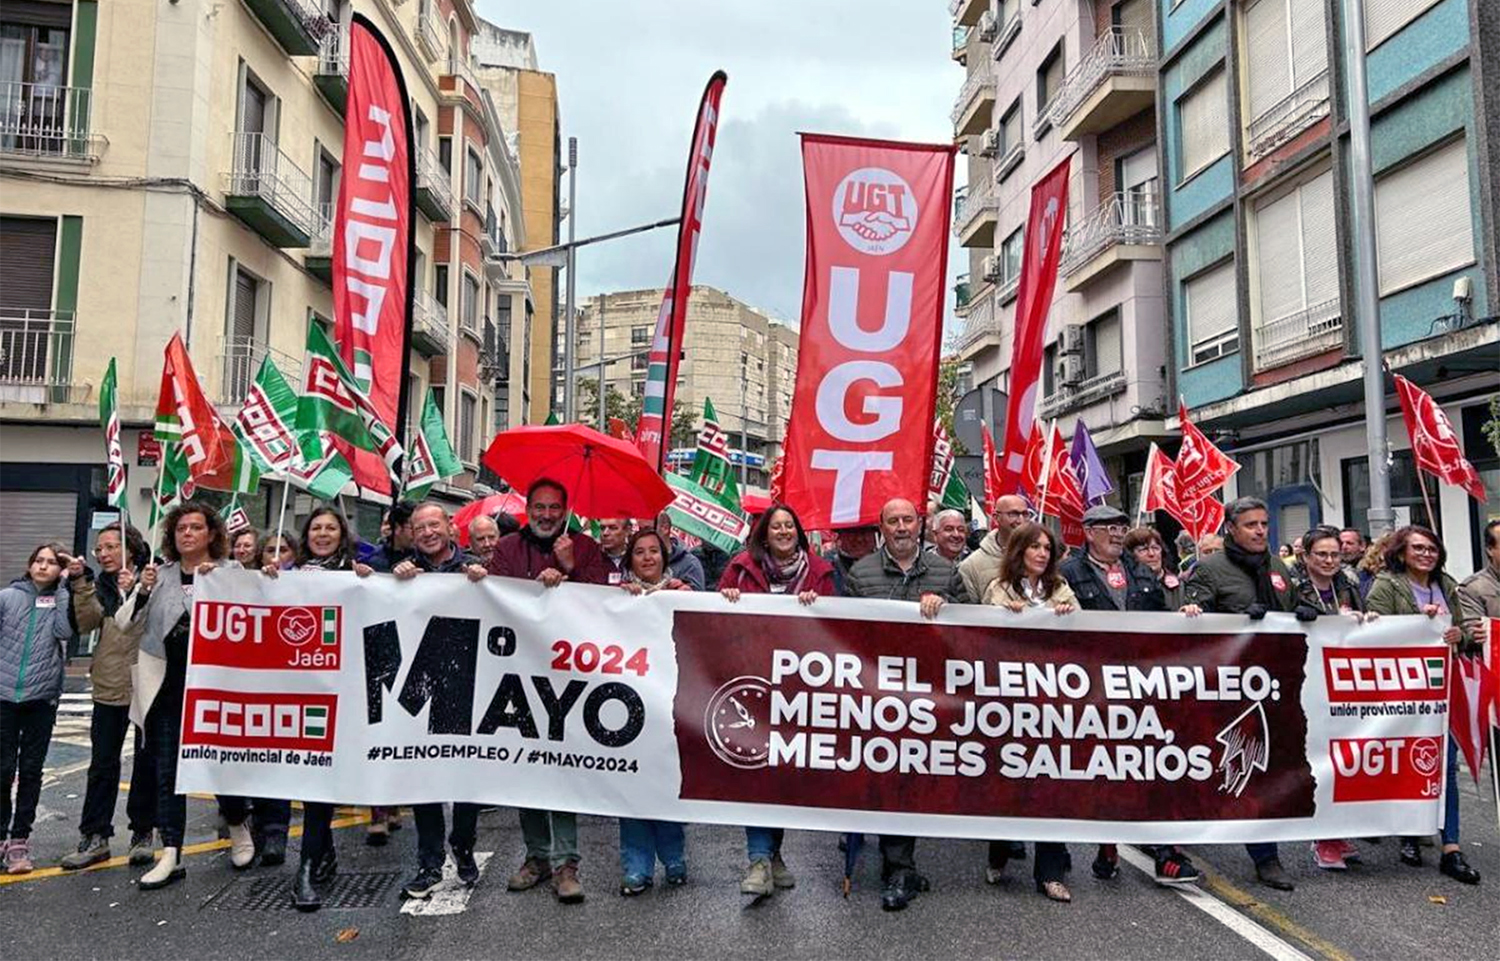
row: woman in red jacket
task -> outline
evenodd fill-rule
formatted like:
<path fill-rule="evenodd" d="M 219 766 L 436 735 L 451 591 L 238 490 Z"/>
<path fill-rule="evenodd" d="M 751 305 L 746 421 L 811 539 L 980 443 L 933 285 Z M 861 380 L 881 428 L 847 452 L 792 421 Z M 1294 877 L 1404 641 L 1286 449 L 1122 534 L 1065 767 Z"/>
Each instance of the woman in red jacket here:
<path fill-rule="evenodd" d="M 760 515 L 750 533 L 746 549 L 730 561 L 719 582 L 720 593 L 731 602 L 737 602 L 743 593 L 761 593 L 794 596 L 804 605 L 812 604 L 819 595 L 836 595 L 832 565 L 811 549 L 808 537 L 794 511 L 777 503 Z M 764 897 L 795 886 L 795 878 L 780 856 L 784 829 L 746 827 L 749 867 L 741 885 L 742 894 Z"/>

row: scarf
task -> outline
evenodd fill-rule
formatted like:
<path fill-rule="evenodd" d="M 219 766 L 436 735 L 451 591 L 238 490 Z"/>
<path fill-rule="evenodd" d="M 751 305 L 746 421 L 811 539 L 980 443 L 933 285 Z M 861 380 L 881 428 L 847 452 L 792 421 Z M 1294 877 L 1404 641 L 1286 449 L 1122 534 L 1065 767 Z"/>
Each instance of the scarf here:
<path fill-rule="evenodd" d="M 799 593 L 808 571 L 808 559 L 805 551 L 800 549 L 787 562 L 778 562 L 768 550 L 759 563 L 766 578 L 770 592 L 779 594 L 792 593 Z"/>
<path fill-rule="evenodd" d="M 1270 551 L 1251 553 L 1244 550 L 1231 538 L 1226 536 L 1224 540 L 1224 551 L 1231 563 L 1246 573 L 1251 579 L 1254 586 L 1255 602 L 1270 610 L 1279 610 L 1279 605 L 1275 590 L 1270 579 Z"/>
<path fill-rule="evenodd" d="M 327 557 L 309 556 L 307 560 L 295 569 L 303 570 L 342 571 L 352 570 L 353 562 L 345 548 L 341 547 L 338 551 Z"/>
<path fill-rule="evenodd" d="M 113 617 L 118 610 L 123 600 L 118 583 L 118 573 L 100 572 L 94 579 L 96 597 L 106 617 Z"/>
<path fill-rule="evenodd" d="M 648 582 L 639 577 L 632 571 L 627 570 L 626 577 L 629 582 L 639 585 L 643 594 L 651 594 L 666 588 L 672 579 L 670 572 L 664 568 L 660 579 L 654 582 Z"/>

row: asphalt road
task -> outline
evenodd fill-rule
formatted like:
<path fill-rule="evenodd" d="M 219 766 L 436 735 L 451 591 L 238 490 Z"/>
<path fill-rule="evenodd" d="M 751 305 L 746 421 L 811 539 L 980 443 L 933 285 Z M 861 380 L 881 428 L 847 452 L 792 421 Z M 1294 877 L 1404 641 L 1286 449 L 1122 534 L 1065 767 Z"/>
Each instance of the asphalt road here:
<path fill-rule="evenodd" d="M 504 880 L 520 861 L 522 845 L 514 811 L 502 809 L 482 814 L 478 850 L 491 856 L 472 896 L 451 895 L 422 914 L 403 913 L 397 890 L 415 864 L 415 832 L 409 821 L 386 848 L 366 848 L 360 811 L 341 811 L 335 834 L 343 879 L 339 893 L 349 905 L 302 916 L 286 908 L 292 866 L 234 872 L 215 833 L 215 805 L 206 798 L 189 801 L 187 879 L 161 892 L 140 892 L 133 882 L 140 871 L 114 862 L 72 875 L 46 869 L 74 847 L 87 759 L 87 722 L 76 715 L 59 723 L 31 846 L 40 870 L 19 880 L 0 876 L 5 958 L 353 958 L 582 957 L 928 958 L 1013 957 L 1106 958 L 1500 958 L 1500 839 L 1491 798 L 1468 781 L 1462 786 L 1464 841 L 1469 861 L 1488 876 L 1480 887 L 1465 887 L 1437 873 L 1433 848 L 1423 870 L 1400 865 L 1394 842 L 1359 843 L 1366 862 L 1341 875 L 1315 869 L 1305 844 L 1283 845 L 1283 860 L 1299 887 L 1285 895 L 1257 886 L 1242 848 L 1230 846 L 1191 849 L 1208 876 L 1200 887 L 1182 894 L 1157 887 L 1141 869 L 1126 866 L 1115 881 L 1095 881 L 1088 869 L 1092 847 L 1073 845 L 1072 905 L 1053 904 L 1034 891 L 1027 862 L 1012 865 L 1004 884 L 985 884 L 983 842 L 920 840 L 917 862 L 934 887 L 902 914 L 883 914 L 878 905 L 878 853 L 868 845 L 848 901 L 841 895 L 842 858 L 833 835 L 791 831 L 784 852 L 800 883 L 759 904 L 740 897 L 744 832 L 724 827 L 688 827 L 689 885 L 628 899 L 618 896 L 617 829 L 610 819 L 586 818 L 580 826 L 586 903 L 560 906 L 543 887 L 519 895 L 505 891 Z M 126 834 L 122 791 L 116 829 Z M 124 855 L 125 838 L 116 836 L 115 855 Z"/>

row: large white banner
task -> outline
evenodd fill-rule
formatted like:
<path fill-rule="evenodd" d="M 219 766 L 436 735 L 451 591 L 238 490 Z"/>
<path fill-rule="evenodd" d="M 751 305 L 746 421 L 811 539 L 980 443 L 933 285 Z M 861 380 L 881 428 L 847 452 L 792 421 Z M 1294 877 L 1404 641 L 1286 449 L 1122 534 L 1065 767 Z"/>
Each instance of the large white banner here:
<path fill-rule="evenodd" d="M 746 595 L 734 606 L 715 594 L 665 592 L 639 598 L 611 588 L 422 574 L 407 583 L 380 575 L 220 572 L 199 579 L 183 724 L 178 790 L 367 804 L 467 801 L 683 821 L 961 837 L 1145 843 L 1250 841 L 1431 833 L 1438 825 L 1446 755 L 1448 661 L 1440 620 L 1390 617 L 1364 626 L 1345 616 L 1302 625 L 1289 617 L 1070 614 L 950 605 L 930 623 L 910 603 L 823 598 L 807 609 L 791 598 Z"/>

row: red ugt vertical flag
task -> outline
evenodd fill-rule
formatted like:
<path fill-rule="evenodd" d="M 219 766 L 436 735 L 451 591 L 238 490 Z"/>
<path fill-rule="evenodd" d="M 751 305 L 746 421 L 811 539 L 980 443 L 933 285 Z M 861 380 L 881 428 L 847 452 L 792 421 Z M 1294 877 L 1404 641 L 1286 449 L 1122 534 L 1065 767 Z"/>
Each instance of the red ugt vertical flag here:
<path fill-rule="evenodd" d="M 1400 375 L 1393 375 L 1414 457 L 1418 467 L 1434 474 L 1446 483 L 1459 487 L 1483 504 L 1486 500 L 1485 488 L 1476 470 L 1463 455 L 1458 439 L 1445 413 L 1431 396 Z"/>
<path fill-rule="evenodd" d="M 1047 318 L 1056 282 L 1068 200 L 1069 156 L 1032 187 L 1030 211 L 1024 233 L 1025 243 L 1015 313 L 1015 326 L 1001 470 L 1001 494 L 1013 492 L 1018 485 L 1032 429 L 1042 362 Z"/>
<path fill-rule="evenodd" d="M 932 457 L 936 381 L 939 359 L 955 147 L 803 134 L 807 244 L 798 369 L 786 446 L 782 493 L 807 528 L 822 529 L 877 522 L 882 504 L 899 496 L 922 509 Z"/>
<path fill-rule="evenodd" d="M 354 13 L 349 30 L 349 86 L 346 104 L 342 175 L 334 219 L 332 270 L 336 340 L 340 353 L 381 420 L 394 429 L 399 443 L 404 428 L 413 270 L 412 244 L 415 160 L 409 104 L 405 83 L 387 41 L 366 17 Z M 340 441 L 335 444 L 351 465 L 358 485 L 384 493 L 391 492 L 391 474 L 380 456 Z"/>
<path fill-rule="evenodd" d="M 650 353 L 641 414 L 637 424 L 636 439 L 645 459 L 661 472 L 664 467 L 677 376 L 684 336 L 689 294 L 706 196 L 707 182 L 716 135 L 720 101 L 728 76 L 722 71 L 716 71 L 710 79 L 702 97 L 693 135 L 685 185 L 674 267 L 660 307 Z"/>

